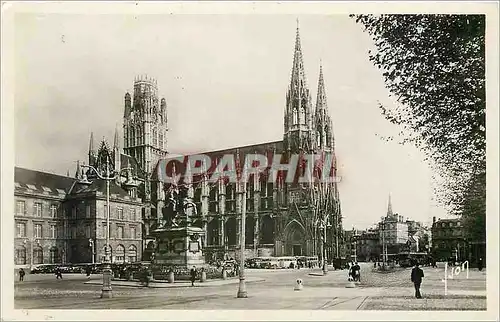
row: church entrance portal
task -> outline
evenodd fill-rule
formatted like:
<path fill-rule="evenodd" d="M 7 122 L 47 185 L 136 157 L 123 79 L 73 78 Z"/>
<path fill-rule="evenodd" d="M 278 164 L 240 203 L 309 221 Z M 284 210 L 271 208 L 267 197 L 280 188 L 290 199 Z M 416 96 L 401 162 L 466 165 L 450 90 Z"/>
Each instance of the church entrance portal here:
<path fill-rule="evenodd" d="M 293 256 L 302 256 L 302 245 L 293 245 Z"/>
<path fill-rule="evenodd" d="M 299 256 L 303 255 L 303 251 L 305 248 L 305 230 L 302 224 L 300 224 L 297 220 L 293 220 L 288 223 L 285 229 L 284 238 L 284 256 Z"/>

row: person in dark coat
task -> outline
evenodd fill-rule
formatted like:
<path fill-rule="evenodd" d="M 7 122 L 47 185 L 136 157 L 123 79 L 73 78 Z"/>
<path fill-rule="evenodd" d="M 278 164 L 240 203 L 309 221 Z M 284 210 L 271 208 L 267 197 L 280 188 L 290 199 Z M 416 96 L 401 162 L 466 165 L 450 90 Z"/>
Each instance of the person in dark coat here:
<path fill-rule="evenodd" d="M 478 270 L 481 271 L 482 271 L 483 267 L 483 259 L 481 258 L 479 258 L 478 263 Z"/>
<path fill-rule="evenodd" d="M 23 281 L 24 280 L 25 272 L 22 267 L 21 269 L 20 267 L 19 274 L 19 281 Z"/>
<path fill-rule="evenodd" d="M 353 276 L 354 280 L 360 282 L 360 265 L 356 262 L 353 268 Z"/>
<path fill-rule="evenodd" d="M 86 268 L 86 273 L 87 279 L 90 279 L 90 276 L 92 271 L 92 267 L 89 265 L 87 265 Z"/>
<path fill-rule="evenodd" d="M 193 287 L 194 285 L 194 283 L 196 279 L 196 271 L 195 267 L 193 267 L 190 272 L 190 276 L 191 274 L 190 278 L 192 285 Z"/>
<path fill-rule="evenodd" d="M 63 279 L 62 274 L 62 272 L 60 268 L 58 266 L 55 271 L 56 279 Z"/>
<path fill-rule="evenodd" d="M 423 270 L 419 268 L 419 264 L 415 262 L 415 266 L 412 270 L 411 275 L 411 280 L 414 284 L 415 290 L 415 297 L 418 299 L 422 298 L 420 291 L 420 287 L 422 282 L 422 279 L 424 276 Z"/>

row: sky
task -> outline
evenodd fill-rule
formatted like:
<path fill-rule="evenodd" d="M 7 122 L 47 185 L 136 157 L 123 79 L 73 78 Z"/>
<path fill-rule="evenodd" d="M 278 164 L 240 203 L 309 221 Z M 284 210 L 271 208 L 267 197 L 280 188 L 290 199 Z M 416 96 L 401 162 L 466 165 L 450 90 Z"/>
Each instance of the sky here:
<path fill-rule="evenodd" d="M 403 216 L 429 224 L 433 216 L 444 218 L 447 214 L 433 199 L 432 174 L 421 153 L 414 147 L 383 139 L 397 134 L 400 129 L 383 118 L 377 103 L 394 106 L 384 85 L 381 73 L 368 59 L 368 52 L 372 47 L 371 38 L 347 15 L 290 15 L 228 14 L 214 15 L 160 14 L 155 15 L 69 14 L 27 14 L 17 14 L 15 22 L 15 165 L 65 175 L 68 170 L 74 175 L 77 160 L 87 160 L 90 131 L 98 141 L 104 137 L 112 143 L 115 127 L 122 133 L 124 94 L 132 89 L 135 75 L 147 75 L 157 80 L 160 96 L 167 100 L 169 129 L 168 148 L 171 153 L 193 153 L 280 140 L 283 136 L 283 118 L 286 91 L 290 81 L 296 28 L 298 18 L 307 81 L 315 105 L 320 62 L 322 62 L 329 110 L 333 122 L 339 171 L 342 180 L 339 185 L 344 225 L 345 229 L 370 227 L 386 214 L 388 197 L 391 193 L 393 211 Z"/>

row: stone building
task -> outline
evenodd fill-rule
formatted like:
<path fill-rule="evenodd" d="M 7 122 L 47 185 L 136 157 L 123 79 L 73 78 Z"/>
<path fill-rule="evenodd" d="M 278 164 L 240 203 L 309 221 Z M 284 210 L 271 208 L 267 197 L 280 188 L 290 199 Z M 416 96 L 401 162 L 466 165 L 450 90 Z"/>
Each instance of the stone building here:
<path fill-rule="evenodd" d="M 392 208 L 391 197 L 389 196 L 388 206 L 388 210 L 386 216 L 381 218 L 381 220 L 378 224 L 379 238 L 381 242 L 382 248 L 385 247 L 385 253 L 389 256 L 397 254 L 405 248 L 409 239 L 408 230 L 408 225 L 403 216 L 393 212 Z"/>
<path fill-rule="evenodd" d="M 432 252 L 434 257 L 438 260 L 447 260 L 450 258 L 455 258 L 459 260 L 464 260 L 468 259 L 468 248 L 464 228 L 459 218 L 449 219 L 437 219 L 434 216 L 433 220 L 432 231 Z"/>
<path fill-rule="evenodd" d="M 14 217 L 15 225 L 14 248 L 14 262 L 16 266 L 23 267 L 37 264 L 66 262 L 67 241 L 64 234 L 64 203 L 66 196 L 75 180 L 72 178 L 15 167 L 15 178 L 14 201 L 15 208 Z"/>
<path fill-rule="evenodd" d="M 105 244 L 106 235 L 104 230 L 106 226 L 105 206 L 106 202 L 106 181 L 95 179 L 88 181 L 82 180 L 81 173 L 74 178 L 15 167 L 15 189 L 14 194 L 16 209 L 14 216 L 16 229 L 14 243 L 15 265 L 21 267 L 41 264 L 102 262 L 101 251 Z M 139 261 L 142 253 L 141 220 L 140 215 L 142 204 L 140 199 L 131 197 L 129 193 L 113 181 L 110 185 L 111 216 L 110 221 L 111 238 L 110 242 L 113 252 L 112 263 Z"/>
<path fill-rule="evenodd" d="M 358 261 L 367 261 L 378 260 L 380 257 L 382 249 L 381 248 L 381 242 L 379 238 L 379 234 L 378 229 L 368 229 L 361 232 L 356 236 L 357 255 Z"/>

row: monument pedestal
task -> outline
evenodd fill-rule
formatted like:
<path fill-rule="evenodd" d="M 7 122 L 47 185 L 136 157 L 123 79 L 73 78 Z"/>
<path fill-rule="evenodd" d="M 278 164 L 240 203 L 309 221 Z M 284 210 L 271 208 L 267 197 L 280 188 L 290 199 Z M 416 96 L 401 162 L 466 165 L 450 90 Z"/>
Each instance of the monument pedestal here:
<path fill-rule="evenodd" d="M 205 261 L 202 249 L 202 239 L 205 234 L 203 228 L 188 226 L 184 227 L 175 227 L 161 228 L 154 231 L 153 233 L 156 238 L 156 246 L 154 264 L 172 266 L 183 268 L 191 268 L 193 267 L 200 268 L 205 266 Z"/>

